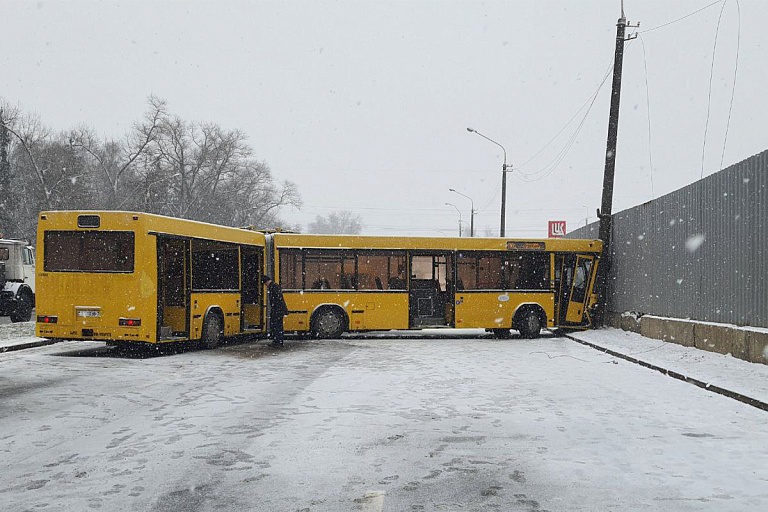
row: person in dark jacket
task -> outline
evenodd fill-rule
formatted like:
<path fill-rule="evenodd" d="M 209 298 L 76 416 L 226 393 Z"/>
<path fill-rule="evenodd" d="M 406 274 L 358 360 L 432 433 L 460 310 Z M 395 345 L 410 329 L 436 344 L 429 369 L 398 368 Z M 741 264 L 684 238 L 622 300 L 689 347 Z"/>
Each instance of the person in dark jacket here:
<path fill-rule="evenodd" d="M 270 326 L 271 336 L 274 345 L 282 346 L 284 341 L 283 326 L 283 319 L 288 313 L 288 309 L 283 296 L 282 290 L 279 284 L 273 282 L 270 276 L 264 275 L 261 282 L 266 285 L 270 307 Z"/>

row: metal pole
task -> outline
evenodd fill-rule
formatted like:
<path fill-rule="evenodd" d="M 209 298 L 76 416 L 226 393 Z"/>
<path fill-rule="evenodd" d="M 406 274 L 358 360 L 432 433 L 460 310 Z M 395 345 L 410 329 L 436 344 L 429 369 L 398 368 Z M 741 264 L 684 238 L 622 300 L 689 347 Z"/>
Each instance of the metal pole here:
<path fill-rule="evenodd" d="M 459 237 L 462 237 L 462 218 L 460 209 L 455 205 L 451 203 L 446 202 L 445 205 L 452 206 L 457 212 L 459 216 Z"/>
<path fill-rule="evenodd" d="M 474 237 L 474 214 L 475 212 L 473 202 L 471 198 L 470 197 L 471 205 L 471 212 L 470 233 L 470 237 Z"/>
<path fill-rule="evenodd" d="M 452 188 L 449 188 L 449 191 L 456 193 L 470 200 L 471 204 L 471 215 L 470 232 L 470 236 L 474 238 L 474 215 L 475 211 L 474 208 L 474 204 L 472 198 L 467 195 L 460 192 Z"/>
<path fill-rule="evenodd" d="M 512 166 L 507 164 L 507 156 L 505 148 L 501 144 L 472 128 L 468 127 L 467 129 L 470 133 L 474 133 L 500 147 L 503 152 L 502 182 L 501 205 L 500 237 L 505 237 L 505 217 L 506 195 L 506 178 L 507 168 Z"/>
<path fill-rule="evenodd" d="M 505 237 L 505 225 L 506 185 L 506 173 L 507 175 L 506 166 L 507 168 L 506 159 L 506 152 L 505 155 L 505 160 L 503 164 L 502 182 L 501 201 L 501 209 L 500 232 L 500 237 Z"/>
<path fill-rule="evenodd" d="M 607 302 L 607 278 L 611 262 L 611 221 L 617 142 L 623 57 L 625 34 L 627 23 L 622 6 L 622 14 L 617 23 L 617 30 L 611 101 L 609 119 L 601 208 L 598 214 L 600 222 L 599 227 L 599 238 L 603 243 L 603 252 L 599 268 L 597 288 L 598 294 L 598 311 L 596 323 L 602 325 Z"/>

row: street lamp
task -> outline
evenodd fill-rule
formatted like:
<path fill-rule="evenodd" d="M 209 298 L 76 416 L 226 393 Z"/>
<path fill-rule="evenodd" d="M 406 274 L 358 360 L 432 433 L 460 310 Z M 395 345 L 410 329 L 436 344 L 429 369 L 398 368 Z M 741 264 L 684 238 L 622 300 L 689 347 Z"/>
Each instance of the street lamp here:
<path fill-rule="evenodd" d="M 460 209 L 455 205 L 451 203 L 446 202 L 445 205 L 452 206 L 457 212 L 459 216 L 459 237 L 463 236 L 462 235 L 462 218 Z"/>
<path fill-rule="evenodd" d="M 474 215 L 475 213 L 474 206 L 472 198 L 460 192 L 459 192 L 452 188 L 449 188 L 449 191 L 456 193 L 470 200 L 471 204 L 471 209 L 470 232 L 470 237 L 474 237 Z"/>
<path fill-rule="evenodd" d="M 474 133 L 498 146 L 502 149 L 504 157 L 503 164 L 501 202 L 500 236 L 505 237 L 505 216 L 506 194 L 506 181 L 507 167 L 511 168 L 513 166 L 507 164 L 506 149 L 499 143 L 475 130 L 475 129 L 468 127 L 467 132 Z"/>

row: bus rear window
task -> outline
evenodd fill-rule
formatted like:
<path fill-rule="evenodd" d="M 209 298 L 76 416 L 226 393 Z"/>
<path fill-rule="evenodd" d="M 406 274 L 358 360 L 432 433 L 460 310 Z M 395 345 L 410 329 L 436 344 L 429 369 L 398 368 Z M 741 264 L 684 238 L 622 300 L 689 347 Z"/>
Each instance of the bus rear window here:
<path fill-rule="evenodd" d="M 44 237 L 44 271 L 52 272 L 134 272 L 134 232 L 100 231 L 46 231 Z"/>

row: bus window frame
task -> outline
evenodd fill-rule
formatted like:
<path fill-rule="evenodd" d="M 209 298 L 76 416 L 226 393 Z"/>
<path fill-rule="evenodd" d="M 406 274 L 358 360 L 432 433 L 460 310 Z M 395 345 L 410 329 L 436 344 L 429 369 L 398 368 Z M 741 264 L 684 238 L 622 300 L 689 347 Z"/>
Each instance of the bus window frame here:
<path fill-rule="evenodd" d="M 276 247 L 278 265 L 277 272 L 284 292 L 319 292 L 324 293 L 328 292 L 343 293 L 355 292 L 366 293 L 407 293 L 409 289 L 409 258 L 407 249 L 394 249 L 378 248 L 370 249 L 344 248 L 340 249 L 330 248 L 316 248 Z M 354 274 L 347 274 L 353 285 L 352 288 L 307 288 L 307 258 L 308 254 L 315 251 L 328 254 L 340 254 L 342 263 L 347 259 L 352 259 L 354 263 Z M 400 258 L 403 265 L 402 275 L 397 273 L 391 278 L 400 278 L 403 282 L 403 288 L 389 288 L 390 277 L 387 278 L 387 288 L 379 289 L 359 288 L 359 259 L 361 255 L 386 256 L 388 260 L 387 267 L 388 274 L 394 258 Z M 283 265 L 286 255 L 295 254 L 300 255 L 300 261 L 294 266 L 295 270 L 301 269 L 301 288 L 287 288 L 283 280 Z"/>

